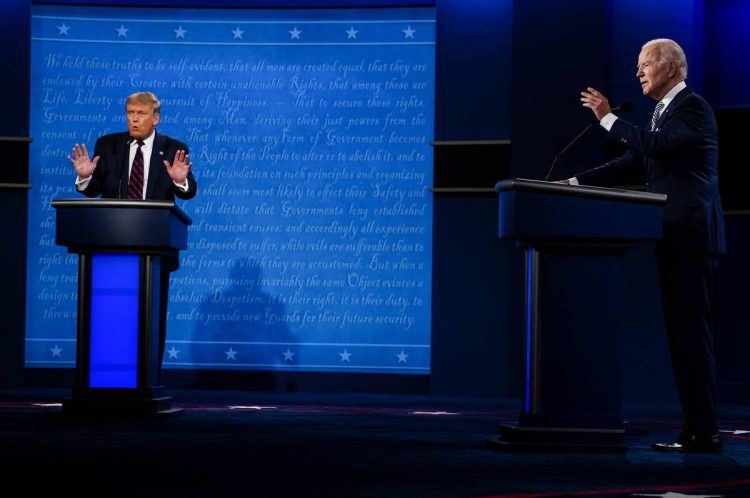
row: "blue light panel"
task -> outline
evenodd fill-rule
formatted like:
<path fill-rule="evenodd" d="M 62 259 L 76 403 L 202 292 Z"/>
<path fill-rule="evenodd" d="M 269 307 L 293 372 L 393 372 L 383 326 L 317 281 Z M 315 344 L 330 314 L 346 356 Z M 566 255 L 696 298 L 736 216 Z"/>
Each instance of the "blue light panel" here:
<path fill-rule="evenodd" d="M 94 254 L 92 260 L 90 350 L 90 367 L 89 388 L 135 388 L 137 384 L 138 322 L 139 256 L 131 254 Z"/>

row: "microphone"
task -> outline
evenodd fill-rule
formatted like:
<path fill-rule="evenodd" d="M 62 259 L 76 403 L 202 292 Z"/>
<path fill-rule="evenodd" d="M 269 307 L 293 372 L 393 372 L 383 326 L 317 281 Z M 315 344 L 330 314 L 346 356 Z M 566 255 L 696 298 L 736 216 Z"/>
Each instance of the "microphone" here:
<path fill-rule="evenodd" d="M 560 156 L 565 152 L 575 143 L 591 128 L 593 124 L 598 123 L 598 121 L 592 121 L 572 140 L 556 155 L 550 167 L 546 176 L 545 175 L 544 181 L 548 181 L 549 178 Z M 621 112 L 629 112 L 632 108 L 632 103 L 626 102 L 614 107 L 610 107 L 610 112 L 618 111 Z"/>
<path fill-rule="evenodd" d="M 120 199 L 122 198 L 122 188 L 121 190 L 122 184 L 122 175 L 121 173 L 119 181 L 118 188 L 117 198 Z M 127 139 L 126 138 L 126 143 L 129 147 L 136 140 L 135 138 L 129 135 Z"/>
<path fill-rule="evenodd" d="M 627 112 L 631 110 L 632 110 L 632 103 L 628 102 L 626 102 L 610 109 L 611 112 L 617 111 L 622 112 Z"/>

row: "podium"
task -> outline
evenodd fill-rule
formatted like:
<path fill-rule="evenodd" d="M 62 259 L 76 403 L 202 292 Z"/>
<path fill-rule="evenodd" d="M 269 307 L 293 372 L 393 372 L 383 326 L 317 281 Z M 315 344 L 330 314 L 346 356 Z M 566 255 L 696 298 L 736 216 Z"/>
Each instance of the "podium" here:
<path fill-rule="evenodd" d="M 525 305 L 524 336 L 525 352 L 523 405 L 516 424 L 500 425 L 500 435 L 488 441 L 493 448 L 514 450 L 583 451 L 621 452 L 625 450 L 622 399 L 623 274 L 625 249 L 632 244 L 661 239 L 666 195 L 595 187 L 565 185 L 531 180 L 513 179 L 499 182 L 496 186 L 499 200 L 499 238 L 513 240 L 525 255 L 525 280 L 522 292 Z"/>
<path fill-rule="evenodd" d="M 193 221 L 172 202 L 110 199 L 53 200 L 52 205 L 56 210 L 56 243 L 79 255 L 78 278 L 76 373 L 71 398 L 63 401 L 63 412 L 88 414 L 167 415 L 180 412 L 171 406 L 171 398 L 164 395 L 162 386 L 158 386 L 161 361 L 159 331 L 163 324 L 169 272 L 178 268 L 178 251 L 187 248 L 187 228 Z"/>

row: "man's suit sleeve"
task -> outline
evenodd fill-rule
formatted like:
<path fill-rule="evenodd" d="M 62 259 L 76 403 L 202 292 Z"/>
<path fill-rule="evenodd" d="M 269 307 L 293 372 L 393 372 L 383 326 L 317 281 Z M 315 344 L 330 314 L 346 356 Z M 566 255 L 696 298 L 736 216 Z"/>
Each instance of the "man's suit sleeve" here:
<path fill-rule="evenodd" d="M 688 97 L 671 110 L 669 117 L 665 119 L 663 125 L 656 131 L 640 127 L 622 119 L 616 119 L 606 137 L 628 147 L 628 152 L 622 157 L 576 176 L 581 183 L 590 185 L 605 186 L 641 183 L 645 182 L 645 159 L 659 160 L 668 158 L 682 150 L 693 146 L 701 141 L 706 118 L 704 109 L 699 99 Z"/>
<path fill-rule="evenodd" d="M 619 185 L 630 185 L 641 184 L 645 182 L 645 164 L 642 157 L 637 152 L 629 149 L 626 153 L 619 157 L 600 166 L 575 175 L 580 184 L 587 185 L 607 187 Z"/>
<path fill-rule="evenodd" d="M 658 131 L 651 131 L 620 119 L 614 123 L 607 137 L 634 150 L 644 157 L 657 160 L 663 159 L 685 147 L 693 146 L 701 140 L 705 123 L 705 116 L 703 107 L 697 99 L 688 99 L 673 110 Z"/>

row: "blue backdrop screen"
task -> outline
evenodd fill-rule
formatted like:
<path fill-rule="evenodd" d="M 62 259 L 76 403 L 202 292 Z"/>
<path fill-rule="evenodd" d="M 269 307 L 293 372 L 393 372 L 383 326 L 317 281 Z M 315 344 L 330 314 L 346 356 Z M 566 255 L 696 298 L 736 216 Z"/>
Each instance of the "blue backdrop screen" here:
<path fill-rule="evenodd" d="M 55 217 L 51 199 L 76 197 L 73 168 L 65 158 L 75 143 L 86 143 L 91 152 L 99 135 L 125 130 L 124 99 L 134 91 L 153 91 L 161 99 L 162 113 L 158 131 L 189 143 L 198 197 L 178 204 L 194 221 L 189 231 L 189 249 L 181 254 L 181 268 L 171 276 L 165 368 L 343 371 L 429 374 L 432 229 L 432 201 L 427 189 L 432 183 L 432 138 L 434 123 L 434 8 L 284 10 L 138 9 L 36 5 L 32 17 L 31 180 L 26 363 L 32 367 L 74 366 L 78 259 L 54 244 Z"/>

